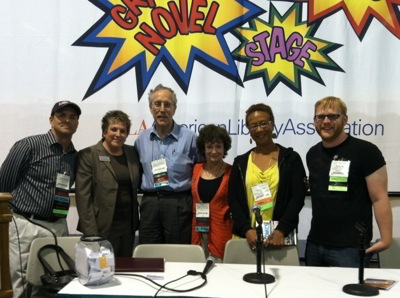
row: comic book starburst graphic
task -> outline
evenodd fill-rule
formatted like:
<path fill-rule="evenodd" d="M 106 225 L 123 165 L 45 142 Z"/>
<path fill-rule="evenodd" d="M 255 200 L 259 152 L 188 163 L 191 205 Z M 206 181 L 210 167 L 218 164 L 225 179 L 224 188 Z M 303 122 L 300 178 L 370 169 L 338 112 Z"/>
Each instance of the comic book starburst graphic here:
<path fill-rule="evenodd" d="M 111 82 L 131 69 L 135 67 L 138 99 L 139 100 L 161 62 L 168 70 L 184 92 L 187 92 L 195 60 L 214 71 L 242 85 L 237 69 L 225 39 L 223 35 L 263 12 L 259 7 L 246 0 L 219 0 L 209 1 L 187 0 L 149 0 L 145 1 L 119 0 L 89 0 L 96 6 L 104 11 L 104 15 L 82 36 L 73 44 L 77 46 L 104 47 L 109 49 L 97 73 L 83 99 L 85 99 L 101 89 Z"/>
<path fill-rule="evenodd" d="M 281 82 L 301 96 L 301 76 L 303 75 L 323 85 L 325 84 L 318 72 L 317 67 L 339 71 L 344 71 L 327 55 L 341 46 L 330 42 L 319 39 L 313 36 L 317 29 L 317 24 L 310 26 L 305 22 L 301 21 L 302 10 L 301 9 L 301 4 L 294 4 L 282 17 L 279 13 L 271 3 L 269 18 L 269 23 L 257 18 L 251 20 L 249 28 L 240 28 L 234 31 L 234 35 L 238 37 L 241 41 L 241 45 L 233 52 L 233 56 L 238 60 L 246 63 L 246 69 L 244 81 L 260 78 L 263 78 L 267 96 Z"/>
<path fill-rule="evenodd" d="M 313 22 L 324 18 L 340 10 L 344 11 L 350 23 L 360 40 L 362 40 L 371 22 L 374 18 L 384 25 L 388 30 L 398 38 L 400 37 L 399 11 L 397 7 L 400 3 L 400 0 L 326 0 L 322 1 L 318 0 L 308 0 L 309 4 L 308 13 L 309 22 Z"/>

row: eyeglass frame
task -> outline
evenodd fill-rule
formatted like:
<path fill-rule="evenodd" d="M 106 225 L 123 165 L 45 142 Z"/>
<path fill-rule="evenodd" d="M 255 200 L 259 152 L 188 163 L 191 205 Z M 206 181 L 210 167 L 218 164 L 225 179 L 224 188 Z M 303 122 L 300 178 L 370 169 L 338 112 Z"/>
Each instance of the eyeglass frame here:
<path fill-rule="evenodd" d="M 257 124 L 248 125 L 247 128 L 252 132 L 256 131 L 259 127 L 262 129 L 264 129 L 268 127 L 272 127 L 273 123 L 271 120 L 269 121 L 263 121 Z"/>
<path fill-rule="evenodd" d="M 152 106 L 159 109 L 159 107 L 160 109 L 163 105 L 164 109 L 171 109 L 176 106 L 175 105 L 173 102 L 165 101 L 152 101 Z"/>
<path fill-rule="evenodd" d="M 342 116 L 344 116 L 344 114 L 335 113 L 337 114 L 330 113 L 332 114 L 322 114 L 314 115 L 314 120 L 318 122 L 321 122 L 324 121 L 327 117 L 329 121 L 334 121 L 338 119 Z"/>

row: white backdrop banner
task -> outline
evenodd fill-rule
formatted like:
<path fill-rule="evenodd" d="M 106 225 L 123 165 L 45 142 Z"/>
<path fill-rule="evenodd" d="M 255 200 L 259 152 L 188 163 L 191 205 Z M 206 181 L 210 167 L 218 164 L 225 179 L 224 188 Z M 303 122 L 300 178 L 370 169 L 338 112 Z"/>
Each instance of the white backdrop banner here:
<path fill-rule="evenodd" d="M 175 116 L 177 122 L 185 125 L 197 133 L 205 124 L 214 123 L 225 127 L 232 137 L 233 146 L 228 155 L 227 162 L 251 148 L 244 118 L 246 109 L 252 104 L 262 102 L 271 106 L 275 114 L 277 142 L 284 146 L 293 147 L 304 158 L 309 148 L 320 140 L 312 123 L 314 104 L 316 100 L 329 95 L 341 97 L 348 103 L 349 123 L 345 130 L 352 135 L 373 142 L 382 150 L 388 165 L 390 192 L 400 192 L 400 129 L 399 63 L 400 43 L 400 0 L 361 1 L 343 0 L 308 1 L 186 0 L 30 0 L 8 1 L 2 0 L 0 24 L 0 82 L 1 122 L 3 130 L 0 158 L 1 164 L 14 142 L 26 136 L 45 132 L 50 128 L 48 118 L 54 102 L 67 99 L 78 103 L 82 109 L 79 128 L 74 137 L 74 143 L 78 150 L 91 145 L 101 138 L 100 119 L 110 109 L 121 109 L 130 115 L 132 122 L 132 134 L 127 140 L 131 145 L 140 131 L 152 125 L 147 96 L 150 89 L 160 83 L 174 89 L 178 97 L 178 106 Z"/>

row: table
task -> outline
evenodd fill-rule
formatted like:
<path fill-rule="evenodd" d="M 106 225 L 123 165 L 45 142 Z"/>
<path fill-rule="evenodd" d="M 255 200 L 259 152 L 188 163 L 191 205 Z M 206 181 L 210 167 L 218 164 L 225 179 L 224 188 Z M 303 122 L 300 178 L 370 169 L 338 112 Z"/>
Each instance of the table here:
<path fill-rule="evenodd" d="M 293 266 L 266 266 L 265 272 L 271 274 L 276 278 L 275 282 L 266 286 L 269 298 L 303 297 L 310 298 L 321 298 L 356 297 L 342 292 L 343 285 L 358 283 L 358 269 L 352 268 L 336 268 Z M 184 297 L 219 297 L 223 298 L 246 297 L 266 297 L 264 285 L 246 283 L 243 279 L 243 275 L 247 273 L 256 272 L 256 265 L 216 264 L 207 275 L 208 282 L 204 287 L 188 293 L 161 292 L 156 296 L 165 297 L 171 296 Z M 63 298 L 74 298 L 79 297 L 88 298 L 99 297 L 103 298 L 110 297 L 153 297 L 158 288 L 146 280 L 136 277 L 115 275 L 111 282 L 98 286 L 84 286 L 76 279 L 59 292 L 58 297 Z M 205 265 L 201 263 L 180 263 L 166 262 L 164 273 L 138 273 L 142 275 L 154 275 L 164 278 L 156 282 L 163 284 L 186 274 L 188 270 L 202 271 Z M 364 270 L 364 278 L 376 278 L 400 281 L 400 269 L 371 269 Z M 202 281 L 201 276 L 191 276 L 169 286 L 173 288 L 186 289 L 199 285 Z M 378 297 L 400 297 L 400 283 L 398 283 L 388 291 L 380 290 Z"/>

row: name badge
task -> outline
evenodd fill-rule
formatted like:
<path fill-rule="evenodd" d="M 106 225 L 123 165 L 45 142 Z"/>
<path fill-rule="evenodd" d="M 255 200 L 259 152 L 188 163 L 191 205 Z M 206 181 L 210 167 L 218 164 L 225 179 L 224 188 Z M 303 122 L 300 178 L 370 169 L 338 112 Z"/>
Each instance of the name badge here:
<path fill-rule="evenodd" d="M 110 162 L 110 157 L 108 156 L 99 156 L 99 161 L 102 162 Z"/>
<path fill-rule="evenodd" d="M 198 232 L 208 232 L 209 230 L 210 210 L 209 203 L 196 203 L 195 207 L 196 211 L 196 222 L 195 231 Z"/>
<path fill-rule="evenodd" d="M 151 162 L 154 186 L 155 188 L 169 185 L 167 163 L 165 158 L 160 158 L 162 159 L 155 160 Z"/>
<path fill-rule="evenodd" d="M 64 174 L 58 173 L 56 179 L 56 190 L 53 202 L 53 206 L 52 210 L 53 216 L 59 217 L 63 217 L 62 218 L 67 216 L 70 204 L 69 191 L 70 178 L 68 175 Z"/>
<path fill-rule="evenodd" d="M 273 205 L 273 200 L 271 192 L 269 186 L 267 182 L 263 183 L 261 183 L 251 187 L 253 196 L 255 203 L 256 204 L 260 206 L 261 210 L 265 210 L 271 208 Z"/>
<path fill-rule="evenodd" d="M 61 189 L 68 191 L 69 191 L 70 183 L 70 178 L 69 176 L 65 174 L 57 173 L 56 182 L 56 188 Z"/>
<path fill-rule="evenodd" d="M 349 173 L 350 161 L 336 160 L 331 161 L 331 165 L 329 173 L 329 183 L 328 190 L 331 191 L 347 191 L 348 189 L 348 179 Z"/>
<path fill-rule="evenodd" d="M 60 191 L 56 191 L 53 204 L 53 211 L 52 209 L 53 216 L 57 217 L 64 218 L 67 216 L 69 210 L 70 202 L 69 193 L 67 192 Z"/>

